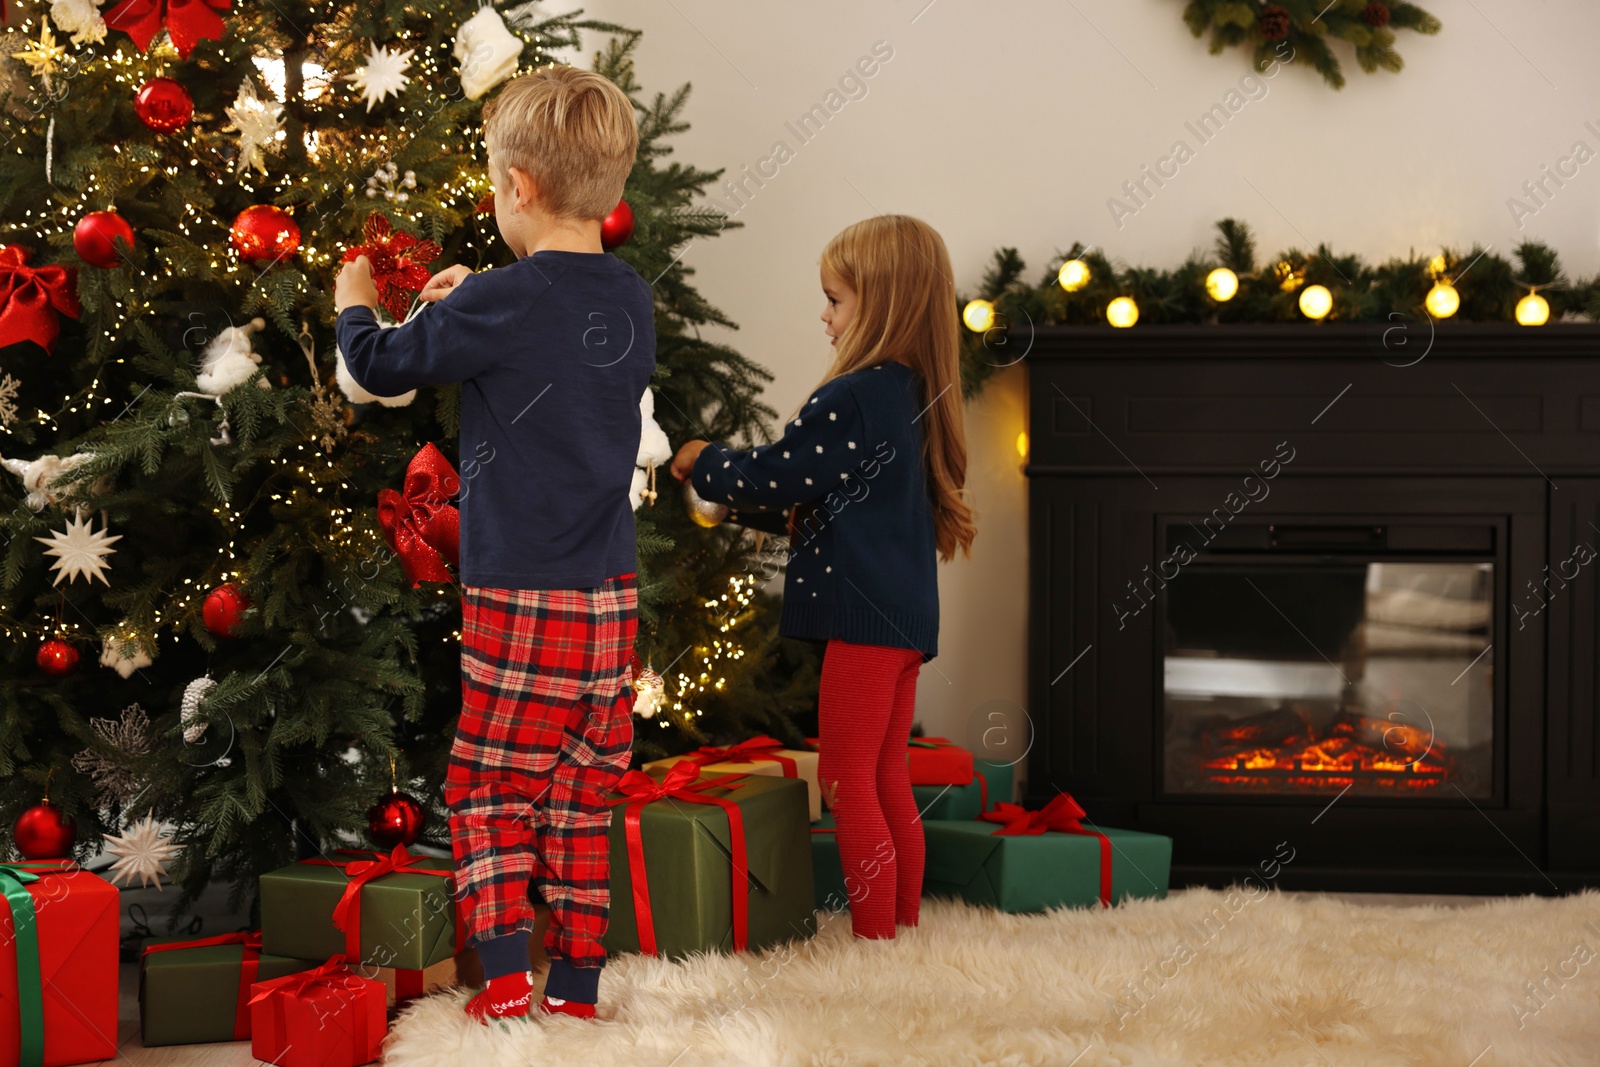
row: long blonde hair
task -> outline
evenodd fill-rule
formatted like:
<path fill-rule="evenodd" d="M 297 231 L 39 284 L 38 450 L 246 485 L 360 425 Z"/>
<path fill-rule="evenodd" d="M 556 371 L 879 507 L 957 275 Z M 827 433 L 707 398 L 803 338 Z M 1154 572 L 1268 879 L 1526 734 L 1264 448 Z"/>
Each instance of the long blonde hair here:
<path fill-rule="evenodd" d="M 924 384 L 923 461 L 934 514 L 939 557 L 949 562 L 958 549 L 968 556 L 976 532 L 974 515 L 964 498 L 967 457 L 959 366 L 959 339 L 955 288 L 947 248 L 937 231 L 921 220 L 903 215 L 878 215 L 849 226 L 830 241 L 822 253 L 821 267 L 857 293 L 856 313 L 836 343 L 836 355 L 822 381 L 893 360 L 904 363 L 917 372 Z"/>

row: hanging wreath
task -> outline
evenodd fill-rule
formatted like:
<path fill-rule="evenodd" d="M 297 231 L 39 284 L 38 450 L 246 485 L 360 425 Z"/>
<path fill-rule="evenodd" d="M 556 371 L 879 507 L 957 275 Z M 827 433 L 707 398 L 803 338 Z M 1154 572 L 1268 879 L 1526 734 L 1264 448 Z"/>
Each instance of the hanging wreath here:
<path fill-rule="evenodd" d="M 1275 63 L 1306 62 L 1318 71 L 1329 85 L 1338 90 L 1346 83 L 1341 64 L 1327 42 L 1331 37 L 1354 46 L 1357 62 L 1367 74 L 1382 69 L 1399 73 L 1404 61 L 1394 47 L 1396 29 L 1407 29 L 1430 35 L 1440 32 L 1441 22 L 1417 5 L 1399 0 L 1332 0 L 1288 0 L 1263 4 L 1256 0 L 1188 0 L 1183 19 L 1197 39 L 1210 30 L 1209 52 L 1219 54 L 1230 46 L 1244 45 L 1253 49 L 1256 70 L 1266 71 Z"/>

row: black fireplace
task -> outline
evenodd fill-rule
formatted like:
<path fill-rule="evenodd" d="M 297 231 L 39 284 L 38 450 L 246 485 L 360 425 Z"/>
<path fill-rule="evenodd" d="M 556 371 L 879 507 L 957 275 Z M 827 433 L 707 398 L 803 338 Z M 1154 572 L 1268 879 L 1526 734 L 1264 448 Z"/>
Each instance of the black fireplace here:
<path fill-rule="evenodd" d="M 1303 888 L 1479 892 L 1552 892 L 1600 882 L 1600 734 L 1596 727 L 1600 616 L 1594 573 L 1600 536 L 1600 326 L 1423 326 L 1408 332 L 1356 326 L 1064 328 L 1037 331 L 1027 357 L 1030 378 L 1031 710 L 1037 736 L 1030 758 L 1030 800 L 1070 790 L 1099 821 L 1172 835 L 1175 883 L 1223 884 L 1241 877 L 1286 841 L 1297 851 L 1280 884 Z"/>

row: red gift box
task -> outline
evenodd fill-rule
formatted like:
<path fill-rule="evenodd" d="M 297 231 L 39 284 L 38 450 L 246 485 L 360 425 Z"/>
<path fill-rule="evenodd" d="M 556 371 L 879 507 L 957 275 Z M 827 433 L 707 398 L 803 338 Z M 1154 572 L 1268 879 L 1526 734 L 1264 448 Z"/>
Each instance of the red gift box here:
<path fill-rule="evenodd" d="M 252 988 L 251 1004 L 252 1056 L 280 1067 L 356 1067 L 378 1060 L 386 1029 L 386 988 L 382 982 L 362 977 L 351 971 L 342 955 L 336 955 L 318 968 L 255 984 Z"/>
<path fill-rule="evenodd" d="M 911 785 L 967 786 L 974 780 L 974 757 L 971 752 L 942 737 L 912 737 L 909 742 L 908 760 Z M 817 747 L 819 739 L 807 738 L 807 742 Z"/>
<path fill-rule="evenodd" d="M 0 1067 L 62 1067 L 114 1058 L 117 1049 L 119 893 L 114 886 L 66 861 L 0 864 L 0 892 L 6 903 L 0 910 Z"/>

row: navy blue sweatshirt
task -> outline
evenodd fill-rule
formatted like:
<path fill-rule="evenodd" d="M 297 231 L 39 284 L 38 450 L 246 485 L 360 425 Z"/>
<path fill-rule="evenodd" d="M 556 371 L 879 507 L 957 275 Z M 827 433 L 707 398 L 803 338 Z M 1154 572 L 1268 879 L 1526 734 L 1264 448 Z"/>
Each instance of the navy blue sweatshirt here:
<path fill-rule="evenodd" d="M 831 639 L 916 650 L 930 660 L 936 655 L 939 619 L 934 518 L 924 471 L 920 419 L 926 405 L 921 377 L 901 363 L 889 362 L 836 378 L 817 388 L 777 442 L 742 451 L 717 441 L 702 451 L 692 471 L 693 486 L 703 498 L 733 507 L 732 522 L 791 535 L 780 632 L 788 636 L 820 640 Z M 796 505 L 790 530 L 782 513 Z"/>
<path fill-rule="evenodd" d="M 541 250 L 508 266 L 468 276 L 450 295 L 395 329 L 380 328 L 370 308 L 347 307 L 337 319 L 338 341 L 352 377 L 380 397 L 396 395 L 422 385 L 461 382 L 460 439 L 460 579 L 464 585 L 516 589 L 587 589 L 636 569 L 636 537 L 629 492 L 642 430 L 639 403 L 656 363 L 650 286 L 629 266 L 611 255 Z"/>

